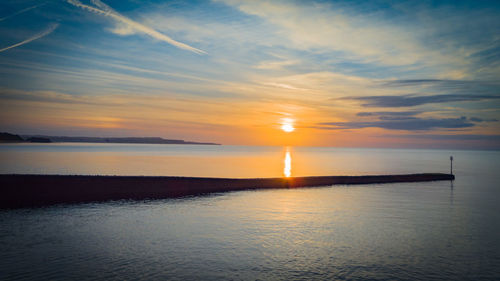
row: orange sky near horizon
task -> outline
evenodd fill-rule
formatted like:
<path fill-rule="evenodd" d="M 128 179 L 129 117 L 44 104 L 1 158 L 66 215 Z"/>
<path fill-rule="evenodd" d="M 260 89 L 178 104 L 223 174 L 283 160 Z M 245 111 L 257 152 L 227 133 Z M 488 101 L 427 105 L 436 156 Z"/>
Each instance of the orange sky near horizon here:
<path fill-rule="evenodd" d="M 155 1 L 144 3 L 133 1 L 85 1 L 73 0 L 41 5 L 7 1 L 0 4 L 0 10 L 5 11 L 0 26 L 0 131 L 19 134 L 113 137 L 155 137 L 237 145 L 442 148 L 500 149 L 500 74 L 497 35 L 500 25 L 498 5 L 480 3 L 473 7 L 465 3 L 404 3 L 383 5 L 367 2 L 356 6 L 349 1 L 317 1 L 314 5 L 291 1 L 220 0 L 203 2 L 179 1 Z M 286 132 L 281 128 L 285 119 L 293 120 L 294 131 Z"/>

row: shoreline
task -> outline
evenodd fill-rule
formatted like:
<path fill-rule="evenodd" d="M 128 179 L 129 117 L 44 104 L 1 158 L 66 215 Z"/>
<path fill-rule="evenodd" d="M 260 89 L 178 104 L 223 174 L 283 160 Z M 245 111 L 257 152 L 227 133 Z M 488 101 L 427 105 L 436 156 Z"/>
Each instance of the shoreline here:
<path fill-rule="evenodd" d="M 47 206 L 57 204 L 68 204 L 130 199 L 136 200 L 175 198 L 188 196 L 244 190 L 273 189 L 278 189 L 340 185 L 367 184 L 376 184 L 406 182 L 422 182 L 431 181 L 454 180 L 455 175 L 440 173 L 423 173 L 419 174 L 383 175 L 348 176 L 320 176 L 277 178 L 214 178 L 159 176 L 99 176 L 77 175 L 24 175 L 20 174 L 0 175 L 0 209 Z"/>

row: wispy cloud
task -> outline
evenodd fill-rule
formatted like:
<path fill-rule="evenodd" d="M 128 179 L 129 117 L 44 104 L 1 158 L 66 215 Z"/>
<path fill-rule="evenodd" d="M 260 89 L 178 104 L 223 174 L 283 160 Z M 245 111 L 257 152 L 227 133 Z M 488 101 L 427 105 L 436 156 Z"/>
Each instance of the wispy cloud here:
<path fill-rule="evenodd" d="M 448 81 L 454 81 L 452 80 L 432 79 L 403 79 L 399 80 L 395 80 L 383 81 L 382 84 L 384 86 L 409 86 L 424 85 L 442 83 Z"/>
<path fill-rule="evenodd" d="M 294 65 L 299 63 L 299 61 L 297 60 L 282 60 L 278 61 L 262 61 L 258 63 L 259 64 L 254 67 L 258 69 L 273 70 L 280 70 L 288 66 Z"/>
<path fill-rule="evenodd" d="M 500 146 L 500 135 L 494 134 L 451 134 L 447 135 L 441 134 L 413 134 L 409 135 L 392 135 L 389 137 L 402 138 L 428 139 L 435 140 L 472 140 L 491 141 L 495 143 L 497 147 Z"/>
<path fill-rule="evenodd" d="M 466 78 L 495 79 L 498 75 L 499 41 L 497 35 L 500 24 L 497 16 L 499 8 L 487 4 L 488 9 L 471 9 L 467 1 L 451 5 L 442 1 L 433 5 L 420 1 L 401 1 L 397 3 L 387 2 L 383 5 L 379 2 L 369 2 L 362 5 L 348 1 L 289 1 L 213 0 L 233 7 L 245 14 L 259 18 L 268 24 L 268 30 L 273 30 L 283 46 L 318 53 L 332 53 L 327 60 L 334 61 L 347 61 L 387 67 L 402 66 L 411 67 L 413 71 L 422 71 L 436 78 L 446 78 L 459 79 Z M 471 23 L 466 19 L 475 19 Z"/>
<path fill-rule="evenodd" d="M 383 137 L 405 140 L 413 140 L 419 143 L 428 143 L 428 145 L 438 147 L 455 148 L 478 149 L 500 149 L 500 134 L 431 134 L 419 133 L 417 134 L 392 135 L 392 134 L 383 135 Z M 439 143 L 445 144 L 440 146 Z"/>
<path fill-rule="evenodd" d="M 38 4 L 21 10 L 14 13 L 10 15 L 6 16 L 2 18 L 0 18 L 0 21 L 2 21 L 6 20 L 15 16 L 23 13 L 36 8 L 40 6 L 47 4 L 45 3 L 41 3 L 43 4 Z"/>
<path fill-rule="evenodd" d="M 430 130 L 439 128 L 450 129 L 455 129 L 466 128 L 475 126 L 474 121 L 465 117 L 457 118 L 429 118 L 407 117 L 396 117 L 386 118 L 380 117 L 380 119 L 375 121 L 360 122 L 356 121 L 350 122 L 331 122 L 321 123 L 319 128 L 332 130 L 339 129 L 349 129 L 374 128 L 380 128 L 390 130 L 398 130 L 419 131 Z"/>
<path fill-rule="evenodd" d="M 329 51 L 341 52 L 352 59 L 370 62 L 378 62 L 391 65 L 402 65 L 413 64 L 422 58 L 422 53 L 427 52 L 412 35 L 395 26 L 369 16 L 359 17 L 352 15 L 343 14 L 341 9 L 337 8 L 334 4 L 324 3 L 303 4 L 299 1 L 257 1 L 235 0 L 214 0 L 236 8 L 246 14 L 256 16 L 272 24 L 287 46 L 304 50 L 310 50 L 322 52 Z"/>
<path fill-rule="evenodd" d="M 206 53 L 206 52 L 170 38 L 170 37 L 142 24 L 132 20 L 122 15 L 104 3 L 98 0 L 92 0 L 92 3 L 97 7 L 86 5 L 77 0 L 67 0 L 67 2 L 75 6 L 96 14 L 102 15 L 110 18 L 116 21 L 117 24 L 121 24 L 123 27 L 112 31 L 117 34 L 124 35 L 132 34 L 136 32 L 145 34 L 151 37 L 161 41 L 165 42 L 174 46 L 178 48 L 190 51 L 195 53 L 202 54 Z"/>
<path fill-rule="evenodd" d="M 465 95 L 467 94 L 432 95 L 422 96 L 409 94 L 411 95 L 391 96 L 375 96 L 353 97 L 345 97 L 340 99 L 345 100 L 354 100 L 362 102 L 362 106 L 367 107 L 410 107 L 428 104 L 458 102 L 465 102 L 500 99 L 500 95 Z"/>
<path fill-rule="evenodd" d="M 471 116 L 470 121 L 475 122 L 498 122 L 498 119 L 485 119 L 476 117 L 472 117 Z"/>
<path fill-rule="evenodd" d="M 420 88 L 433 89 L 437 91 L 443 91 L 441 90 L 452 91 L 455 93 L 462 92 L 489 93 L 497 93 L 500 89 L 500 83 L 495 80 L 486 81 L 488 80 L 461 80 L 439 79 L 397 79 L 395 80 L 386 80 L 378 81 L 379 86 L 385 87 L 396 88 L 401 87 Z"/>
<path fill-rule="evenodd" d="M 26 44 L 30 42 L 41 38 L 53 32 L 59 25 L 60 24 L 55 23 L 53 24 L 52 24 L 45 30 L 23 41 L 13 45 L 0 49 L 0 53 L 1 52 L 20 46 Z"/>
<path fill-rule="evenodd" d="M 400 112 L 360 112 L 356 114 L 356 116 L 363 117 L 367 117 L 378 116 L 396 118 L 411 117 L 422 113 L 423 112 L 415 111 L 404 111 Z"/>

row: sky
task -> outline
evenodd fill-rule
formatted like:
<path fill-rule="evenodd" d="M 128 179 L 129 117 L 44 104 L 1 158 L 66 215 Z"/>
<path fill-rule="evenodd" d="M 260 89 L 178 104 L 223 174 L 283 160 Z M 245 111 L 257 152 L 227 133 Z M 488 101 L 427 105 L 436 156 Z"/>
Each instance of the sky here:
<path fill-rule="evenodd" d="M 21 134 L 81 136 L 155 136 L 173 139 L 247 145 L 291 145 L 359 147 L 500 149 L 500 2 L 490 1 L 303 1 L 214 0 L 210 1 L 64 0 L 35 1 L 31 0 L 6 1 L 0 2 L 0 131 Z"/>

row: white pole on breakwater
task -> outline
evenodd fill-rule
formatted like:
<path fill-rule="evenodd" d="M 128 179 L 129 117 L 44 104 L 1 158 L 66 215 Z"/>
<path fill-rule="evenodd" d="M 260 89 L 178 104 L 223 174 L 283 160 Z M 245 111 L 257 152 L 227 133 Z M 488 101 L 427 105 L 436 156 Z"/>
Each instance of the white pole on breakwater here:
<path fill-rule="evenodd" d="M 452 165 L 453 161 L 453 156 L 450 156 L 450 174 L 453 175 L 453 169 L 452 171 L 453 167 L 453 163 Z"/>

